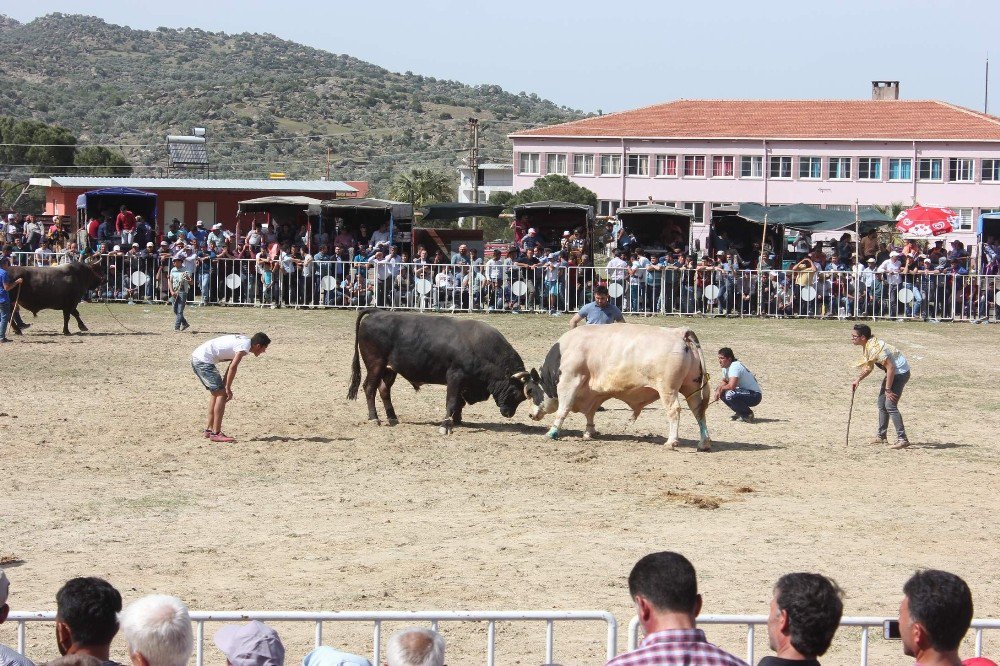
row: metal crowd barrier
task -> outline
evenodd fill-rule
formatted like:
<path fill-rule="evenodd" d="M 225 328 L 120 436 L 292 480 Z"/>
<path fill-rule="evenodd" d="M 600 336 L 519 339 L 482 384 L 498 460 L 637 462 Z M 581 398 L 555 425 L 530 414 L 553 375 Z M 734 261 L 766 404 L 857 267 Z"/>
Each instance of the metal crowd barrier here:
<path fill-rule="evenodd" d="M 606 285 L 613 300 L 628 316 L 673 315 L 784 318 L 869 318 L 877 320 L 994 321 L 1000 320 L 1000 276 L 922 272 L 902 274 L 844 271 L 745 270 L 731 271 L 697 267 L 601 268 L 543 264 L 530 269 L 505 263 L 477 265 L 335 261 L 314 261 L 304 264 L 267 260 L 227 259 L 191 260 L 186 265 L 194 283 L 187 295 L 188 301 L 209 305 L 309 308 L 344 308 L 377 307 L 430 311 L 573 313 L 592 299 L 594 285 Z M 164 265 L 158 256 L 123 255 L 101 255 L 104 284 L 92 296 L 98 300 L 165 302 L 168 297 L 169 262 Z M 19 264 L 33 264 L 35 256 L 28 254 L 14 257 Z M 62 254 L 53 261 L 67 261 Z"/>
<path fill-rule="evenodd" d="M 611 613 L 604 611 L 434 611 L 398 612 L 388 611 L 362 612 L 226 611 L 191 611 L 190 615 L 195 631 L 195 665 L 204 665 L 204 626 L 206 622 L 245 622 L 251 620 L 266 622 L 311 622 L 315 624 L 314 647 L 323 645 L 324 623 L 373 623 L 373 635 L 372 664 L 382 664 L 382 622 L 428 623 L 437 632 L 440 622 L 487 622 L 487 636 L 485 663 L 489 666 L 494 666 L 496 646 L 496 622 L 545 622 L 545 663 L 554 663 L 554 622 L 602 622 L 606 624 L 606 658 L 611 659 L 617 652 L 617 621 Z M 26 640 L 26 625 L 30 622 L 55 622 L 55 611 L 11 612 L 7 621 L 17 623 L 17 651 L 24 655 Z"/>
<path fill-rule="evenodd" d="M 757 626 L 766 626 L 768 619 L 766 615 L 702 615 L 697 618 L 698 625 L 718 625 L 745 626 L 747 630 L 746 645 L 746 663 L 755 664 L 755 639 Z M 867 666 L 868 661 L 870 630 L 874 627 L 880 630 L 886 620 L 898 619 L 894 617 L 842 617 L 840 627 L 861 627 L 859 666 Z M 1000 620 L 974 619 L 970 627 L 974 631 L 975 657 L 983 656 L 983 630 L 1000 630 Z M 633 617 L 628 628 L 628 651 L 635 650 L 639 644 L 639 617 Z"/>

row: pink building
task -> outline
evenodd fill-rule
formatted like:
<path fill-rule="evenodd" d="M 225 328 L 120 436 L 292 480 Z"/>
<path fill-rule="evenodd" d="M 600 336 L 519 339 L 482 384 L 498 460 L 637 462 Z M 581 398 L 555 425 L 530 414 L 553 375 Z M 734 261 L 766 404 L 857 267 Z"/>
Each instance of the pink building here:
<path fill-rule="evenodd" d="M 892 99 L 867 101 L 778 101 L 682 100 L 512 134 L 515 193 L 532 185 L 536 178 L 556 172 L 597 193 L 601 215 L 613 215 L 619 206 L 639 205 L 651 201 L 694 210 L 697 237 L 704 235 L 712 206 L 729 203 L 754 202 L 768 205 L 802 203 L 846 210 L 859 205 L 916 204 L 951 207 L 960 213 L 959 227 L 951 237 L 970 242 L 974 237 L 974 222 L 980 213 L 1000 210 L 1000 118 L 938 101 L 905 101 Z M 885 96 L 884 82 L 875 82 L 874 97 Z M 889 82 L 890 98 L 899 93 L 895 82 Z"/>

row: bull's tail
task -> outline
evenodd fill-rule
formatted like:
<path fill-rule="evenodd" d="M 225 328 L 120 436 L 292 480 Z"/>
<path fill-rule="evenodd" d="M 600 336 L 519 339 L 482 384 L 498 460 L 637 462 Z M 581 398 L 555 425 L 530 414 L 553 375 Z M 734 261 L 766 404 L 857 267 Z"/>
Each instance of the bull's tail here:
<path fill-rule="evenodd" d="M 347 398 L 353 400 L 357 400 L 358 391 L 361 381 L 361 369 L 359 351 L 359 332 L 362 319 L 376 310 L 372 308 L 367 308 L 359 311 L 356 321 L 356 330 L 352 368 L 352 376 L 351 383 L 348 390 Z"/>
<path fill-rule="evenodd" d="M 684 338 L 686 344 L 691 353 L 695 356 L 699 364 L 699 375 L 695 382 L 699 385 L 698 392 L 701 398 L 698 405 L 697 409 L 693 410 L 700 423 L 704 423 L 711 394 L 710 378 L 705 361 L 704 355 L 698 338 L 693 330 L 688 329 L 685 333 Z"/>

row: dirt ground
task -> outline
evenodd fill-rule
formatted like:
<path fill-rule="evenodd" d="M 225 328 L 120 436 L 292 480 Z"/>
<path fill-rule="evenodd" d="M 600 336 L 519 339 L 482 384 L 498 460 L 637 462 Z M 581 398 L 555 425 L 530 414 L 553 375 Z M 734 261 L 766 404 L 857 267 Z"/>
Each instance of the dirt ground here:
<path fill-rule="evenodd" d="M 850 323 L 716 319 L 643 321 L 692 326 L 701 338 L 716 379 L 715 350 L 726 344 L 754 371 L 766 393 L 755 424 L 734 423 L 718 403 L 708 412 L 714 452 L 695 453 L 696 426 L 689 412 L 681 415 L 681 449 L 663 447 L 667 427 L 661 409 L 649 408 L 634 426 L 626 428 L 627 407 L 614 401 L 596 418 L 601 440 L 582 440 L 583 417 L 572 415 L 562 440 L 550 442 L 522 405 L 514 419 L 504 419 L 492 401 L 466 408 L 467 425 L 446 438 L 436 432 L 444 407 L 444 387 L 395 386 L 399 427 L 370 427 L 363 402 L 346 401 L 355 313 L 211 308 L 188 311 L 195 333 L 173 333 L 171 314 L 164 306 L 112 306 L 113 311 L 135 334 L 123 330 L 102 304 L 80 309 L 91 334 L 62 337 L 59 314 L 44 311 L 24 337 L 0 350 L 1 557 L 11 582 L 13 610 L 51 610 L 60 584 L 77 574 L 107 577 L 128 601 L 153 591 L 176 594 L 196 610 L 452 610 L 603 609 L 620 620 L 619 651 L 625 649 L 632 610 L 625 581 L 635 559 L 654 550 L 678 550 L 697 566 L 706 613 L 764 614 L 775 578 L 789 571 L 817 571 L 834 577 L 846 591 L 845 615 L 895 615 L 904 581 L 915 568 L 938 567 L 961 574 L 973 588 L 977 617 L 1000 617 L 1000 524 L 994 516 L 1000 495 L 1000 398 L 994 369 L 999 329 L 987 326 L 878 323 L 874 330 L 905 351 L 914 369 L 902 405 L 913 447 L 903 452 L 871 447 L 878 382 L 871 376 L 858 391 L 850 447 L 843 446 L 850 382 L 859 351 L 849 344 Z M 242 363 L 225 427 L 240 442 L 225 446 L 202 439 L 207 395 L 190 369 L 189 354 L 200 341 L 219 334 L 269 332 L 274 342 L 265 355 Z M 569 318 L 499 315 L 488 318 L 536 368 Z M 563 664 L 603 663 L 603 624 L 555 624 L 556 661 Z M 499 625 L 497 664 L 543 663 L 544 623 Z M 451 664 L 483 663 L 486 625 L 443 624 Z M 326 626 L 326 643 L 370 655 L 370 625 Z M 31 624 L 28 631 L 29 656 L 39 663 L 57 655 L 50 625 Z M 292 665 L 307 651 L 312 625 L 278 624 Z M 842 630 L 824 664 L 858 663 L 858 632 Z M 709 638 L 743 656 L 746 630 L 708 627 Z M 905 664 L 898 643 L 872 638 L 872 663 Z M 209 639 L 217 625 L 206 628 L 206 663 L 225 663 Z M 13 624 L 0 627 L 0 643 L 15 643 Z M 1000 637 L 986 633 L 987 653 L 1000 653 Z M 765 631 L 756 640 L 758 658 L 767 652 Z"/>

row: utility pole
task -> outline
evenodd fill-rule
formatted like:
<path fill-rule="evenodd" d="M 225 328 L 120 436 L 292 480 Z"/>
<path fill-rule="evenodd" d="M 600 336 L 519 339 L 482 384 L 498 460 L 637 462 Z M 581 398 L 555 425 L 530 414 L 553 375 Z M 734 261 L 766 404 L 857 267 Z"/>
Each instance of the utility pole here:
<path fill-rule="evenodd" d="M 472 172 L 473 200 L 473 204 L 479 204 L 479 198 L 478 180 L 479 170 L 479 149 L 478 118 L 469 118 L 469 123 L 472 136 L 472 142 L 469 162 Z M 472 229 L 477 229 L 477 216 L 472 216 Z"/>

